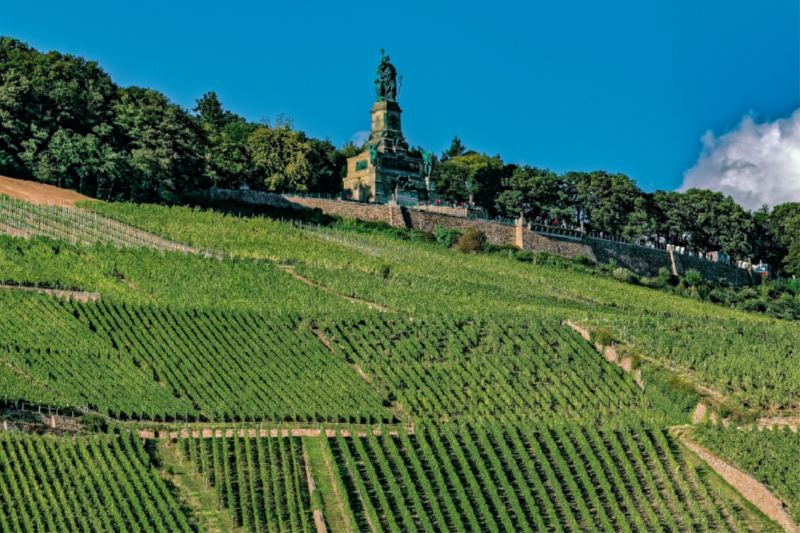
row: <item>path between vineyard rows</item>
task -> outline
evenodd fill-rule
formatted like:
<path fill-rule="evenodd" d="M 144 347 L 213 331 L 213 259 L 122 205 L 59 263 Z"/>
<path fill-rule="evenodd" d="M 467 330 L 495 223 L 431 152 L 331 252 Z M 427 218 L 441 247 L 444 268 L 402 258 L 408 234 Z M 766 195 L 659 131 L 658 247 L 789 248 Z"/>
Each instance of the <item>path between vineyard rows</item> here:
<path fill-rule="evenodd" d="M 680 441 L 694 452 L 741 494 L 763 512 L 767 516 L 781 525 L 787 533 L 800 533 L 800 531 L 785 510 L 781 501 L 776 497 L 762 484 L 752 477 L 740 471 L 702 447 L 681 436 Z"/>
<path fill-rule="evenodd" d="M 202 429 L 202 438 L 209 438 L 213 437 L 222 438 L 224 430 L 226 437 L 233 437 L 235 431 L 237 437 L 244 437 L 246 431 L 248 437 L 254 438 L 257 434 L 261 437 L 278 437 L 278 429 L 251 429 Z M 155 438 L 189 438 L 189 430 L 184 429 L 179 432 L 175 431 L 147 429 L 142 429 L 138 431 L 140 438 L 150 439 Z M 281 437 L 289 437 L 289 431 L 293 437 L 319 437 L 323 429 L 281 429 Z M 324 429 L 326 436 L 335 437 L 338 430 L 330 429 Z M 191 430 L 191 438 L 197 438 L 201 437 L 201 430 Z M 351 435 L 350 430 L 343 429 L 339 431 L 342 436 L 347 437 Z M 367 430 L 356 432 L 359 437 L 367 437 Z M 376 436 L 380 436 L 384 433 L 380 430 L 372 430 Z M 399 435 L 397 430 L 389 430 L 388 435 Z M 410 435 L 414 434 L 413 428 L 406 431 Z"/>
<path fill-rule="evenodd" d="M 0 285 L 0 290 L 28 291 L 31 292 L 35 291 L 40 294 L 54 295 L 58 297 L 63 297 L 74 298 L 86 304 L 90 298 L 94 303 L 100 296 L 100 294 L 96 292 L 74 291 L 55 289 L 49 289 L 30 287 L 25 287 L 9 285 Z"/>
<path fill-rule="evenodd" d="M 292 267 L 278 265 L 282 270 L 288 273 L 297 279 L 309 285 L 335 296 L 354 302 L 370 306 L 385 312 L 397 313 L 398 311 L 378 304 L 374 302 L 353 297 L 346 296 L 336 292 L 301 275 L 295 272 Z"/>

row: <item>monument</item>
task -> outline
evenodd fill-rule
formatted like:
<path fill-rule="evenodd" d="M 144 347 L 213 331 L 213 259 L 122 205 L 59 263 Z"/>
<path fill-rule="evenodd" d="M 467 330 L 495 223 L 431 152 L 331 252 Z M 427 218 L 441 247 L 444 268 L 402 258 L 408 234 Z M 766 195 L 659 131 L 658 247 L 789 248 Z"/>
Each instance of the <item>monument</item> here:
<path fill-rule="evenodd" d="M 409 146 L 403 136 L 401 128 L 401 110 L 397 100 L 399 88 L 396 69 L 390 62 L 390 58 L 381 49 L 381 60 L 377 70 L 375 82 L 376 100 L 372 108 L 371 133 L 365 151 L 347 160 L 347 174 L 343 181 L 344 197 L 357 201 L 383 204 L 394 203 L 401 205 L 417 204 L 421 201 L 429 202 L 438 199 L 433 181 L 430 177 L 433 163 L 433 152 L 425 152 L 422 158 L 413 157 L 409 152 Z"/>

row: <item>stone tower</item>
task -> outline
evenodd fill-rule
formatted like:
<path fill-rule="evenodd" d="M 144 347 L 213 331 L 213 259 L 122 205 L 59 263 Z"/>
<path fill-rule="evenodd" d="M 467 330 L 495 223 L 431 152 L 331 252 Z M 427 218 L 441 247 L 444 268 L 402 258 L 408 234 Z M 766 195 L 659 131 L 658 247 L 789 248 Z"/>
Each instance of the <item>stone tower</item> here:
<path fill-rule="evenodd" d="M 424 159 L 409 155 L 409 147 L 403 136 L 401 126 L 401 109 L 396 100 L 397 90 L 394 67 L 389 63 L 389 57 L 382 54 L 381 64 L 376 73 L 379 77 L 375 80 L 376 90 L 376 101 L 372 108 L 371 132 L 366 151 L 347 160 L 347 174 L 343 182 L 344 194 L 353 200 L 383 204 L 393 202 L 403 205 L 417 204 L 421 201 L 433 201 L 437 199 L 434 185 L 429 176 L 432 153 L 426 154 Z"/>

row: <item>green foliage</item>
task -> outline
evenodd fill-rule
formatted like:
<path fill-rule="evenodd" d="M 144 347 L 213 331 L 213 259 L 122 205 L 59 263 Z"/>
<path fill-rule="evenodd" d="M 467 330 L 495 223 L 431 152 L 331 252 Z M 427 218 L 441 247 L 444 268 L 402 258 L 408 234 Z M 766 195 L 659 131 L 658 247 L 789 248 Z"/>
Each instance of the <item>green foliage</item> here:
<path fill-rule="evenodd" d="M 729 426 L 707 424 L 698 426 L 694 430 L 701 443 L 715 453 L 763 483 L 779 497 L 789 504 L 789 511 L 795 521 L 800 521 L 800 473 L 796 467 L 800 462 L 800 445 L 796 434 L 787 428 L 774 428 L 761 431 L 754 429 L 738 430 L 733 423 Z"/>
<path fill-rule="evenodd" d="M 340 494 L 346 494 L 359 531 L 369 530 L 369 522 L 385 524 L 385 531 L 562 531 L 572 533 L 586 530 L 587 522 L 604 531 L 649 531 L 649 523 L 669 523 L 669 531 L 692 532 L 706 526 L 711 532 L 728 528 L 727 516 L 739 523 L 739 519 L 730 503 L 710 496 L 714 487 L 685 462 L 684 456 L 675 453 L 676 443 L 663 429 L 644 430 L 637 424 L 621 428 L 564 426 L 471 424 L 417 427 L 413 435 L 385 436 L 345 437 L 340 434 L 327 440 L 335 460 L 332 465 L 341 480 Z M 704 498 L 695 498 L 695 490 Z"/>
<path fill-rule="evenodd" d="M 108 425 L 106 420 L 104 416 L 93 414 L 82 415 L 81 420 L 86 431 L 96 433 L 104 432 L 108 429 Z"/>
<path fill-rule="evenodd" d="M 652 364 L 648 364 L 641 367 L 642 379 L 645 385 L 645 394 L 651 401 L 654 407 L 661 409 L 668 415 L 674 424 L 685 424 L 691 422 L 690 418 L 700 399 L 693 386 L 676 374 L 667 371 Z"/>
<path fill-rule="evenodd" d="M 469 227 L 452 247 L 465 254 L 475 254 L 482 253 L 485 251 L 487 244 L 487 238 L 484 232 L 473 227 Z"/>
<path fill-rule="evenodd" d="M 608 331 L 604 329 L 592 329 L 590 332 L 590 341 L 594 344 L 598 344 L 603 347 L 610 346 L 614 340 L 612 334 Z"/>
<path fill-rule="evenodd" d="M 125 431 L 118 435 L 93 435 L 89 437 L 56 438 L 3 431 L 0 435 L 0 480 L 0 490 L 5 496 L 0 502 L 0 523 L 5 531 L 112 531 L 125 533 L 143 531 L 192 533 L 195 529 L 190 523 L 185 512 L 157 470 L 149 468 L 151 460 L 138 437 Z M 36 487 L 35 493 L 30 488 L 34 482 Z"/>
<path fill-rule="evenodd" d="M 619 367 L 605 361 L 572 330 L 553 324 L 505 320 L 503 324 L 491 322 L 481 324 L 447 317 L 427 318 L 421 322 L 381 315 L 371 317 L 360 324 L 338 321 L 326 327 L 325 335 L 344 359 L 357 363 L 385 398 L 397 399 L 417 420 L 437 423 L 451 421 L 471 421 L 500 418 L 510 421 L 533 419 L 542 421 L 564 419 L 584 420 L 617 416 L 622 412 L 639 412 L 641 395 L 629 375 L 623 373 Z M 538 394 L 534 384 L 544 380 L 551 384 L 544 395 Z M 480 383 L 473 382 L 472 374 L 483 376 Z M 580 406 L 593 405 L 591 412 L 582 410 Z"/>
<path fill-rule="evenodd" d="M 629 269 L 621 267 L 614 268 L 613 275 L 617 280 L 625 282 L 630 282 L 633 278 L 634 274 Z"/>
<path fill-rule="evenodd" d="M 703 277 L 701 273 L 694 269 L 690 269 L 686 271 L 685 278 L 687 283 L 692 286 L 696 286 L 700 285 L 703 281 Z"/>
<path fill-rule="evenodd" d="M 451 248 L 462 237 L 462 232 L 454 229 L 449 229 L 441 225 L 437 225 L 434 232 L 434 237 L 438 243 L 446 248 Z"/>

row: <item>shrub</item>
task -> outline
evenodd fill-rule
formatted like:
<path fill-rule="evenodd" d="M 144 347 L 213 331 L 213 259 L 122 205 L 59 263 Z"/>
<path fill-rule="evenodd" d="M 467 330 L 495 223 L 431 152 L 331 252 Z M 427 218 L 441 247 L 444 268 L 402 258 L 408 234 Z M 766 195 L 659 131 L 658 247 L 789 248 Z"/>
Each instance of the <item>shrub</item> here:
<path fill-rule="evenodd" d="M 418 230 L 411 230 L 410 237 L 411 241 L 418 242 L 426 242 L 431 243 L 436 242 L 436 239 L 432 233 L 426 231 Z"/>
<path fill-rule="evenodd" d="M 753 289 L 748 287 L 739 291 L 737 299 L 741 302 L 757 297 L 757 293 Z"/>
<path fill-rule="evenodd" d="M 82 417 L 83 426 L 86 430 L 92 432 L 105 432 L 107 428 L 107 422 L 105 418 L 100 415 L 91 414 L 87 414 Z"/>
<path fill-rule="evenodd" d="M 719 289 L 713 289 L 708 295 L 710 301 L 714 303 L 721 303 L 727 301 L 727 294 L 723 290 Z"/>
<path fill-rule="evenodd" d="M 652 365 L 644 365 L 641 370 L 645 388 L 645 395 L 649 397 L 655 407 L 659 407 L 677 422 L 680 424 L 689 422 L 689 416 L 699 401 L 699 397 L 696 393 L 693 386 L 676 375 L 668 375 Z"/>
<path fill-rule="evenodd" d="M 437 225 L 434 232 L 435 241 L 447 248 L 451 248 L 461 238 L 462 234 L 460 231 L 453 229 L 449 229 L 441 225 Z"/>
<path fill-rule="evenodd" d="M 387 263 L 382 263 L 378 268 L 376 272 L 378 276 L 384 279 L 388 279 L 391 275 L 391 264 Z"/>
<path fill-rule="evenodd" d="M 487 253 L 510 252 L 518 252 L 522 250 L 518 246 L 510 244 L 504 244 L 500 245 L 492 244 L 488 244 L 485 250 Z"/>
<path fill-rule="evenodd" d="M 660 267 L 658 275 L 658 284 L 660 287 L 664 287 L 668 285 L 675 285 L 678 279 L 674 275 L 671 270 L 665 267 Z"/>
<path fill-rule="evenodd" d="M 590 341 L 594 344 L 599 344 L 603 347 L 610 346 L 613 340 L 611 333 L 606 330 L 602 329 L 599 329 L 590 331 Z"/>
<path fill-rule="evenodd" d="M 471 227 L 466 230 L 458 241 L 454 246 L 455 249 L 463 253 L 471 254 L 472 253 L 481 253 L 485 251 L 487 244 L 487 238 L 484 232 Z"/>
<path fill-rule="evenodd" d="M 590 259 L 582 254 L 578 254 L 574 259 L 574 262 L 579 265 L 589 266 L 595 263 Z"/>
<path fill-rule="evenodd" d="M 685 279 L 688 284 L 692 286 L 697 286 L 703 282 L 703 278 L 702 274 L 698 271 L 694 269 L 689 269 L 685 275 Z"/>
<path fill-rule="evenodd" d="M 766 303 L 760 300 L 756 299 L 752 299 L 745 302 L 741 305 L 741 309 L 750 312 L 764 312 L 768 309 Z"/>
<path fill-rule="evenodd" d="M 632 271 L 622 267 L 618 267 L 613 272 L 613 276 L 618 280 L 626 282 L 630 282 L 633 275 Z"/>

